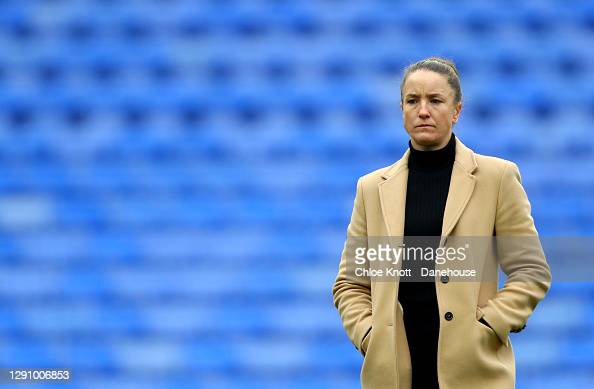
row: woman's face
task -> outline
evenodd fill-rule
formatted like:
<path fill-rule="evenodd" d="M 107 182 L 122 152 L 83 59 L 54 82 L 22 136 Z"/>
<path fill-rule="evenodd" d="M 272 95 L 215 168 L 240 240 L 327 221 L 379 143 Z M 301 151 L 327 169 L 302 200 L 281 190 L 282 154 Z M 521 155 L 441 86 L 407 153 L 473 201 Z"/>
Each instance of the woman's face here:
<path fill-rule="evenodd" d="M 414 148 L 420 150 L 435 150 L 444 147 L 450 139 L 452 126 L 458 119 L 462 106 L 461 102 L 454 104 L 455 92 L 448 83 L 445 76 L 429 70 L 422 69 L 414 72 L 409 75 L 403 87 L 403 99 L 400 104 L 402 109 L 404 126 L 411 139 L 411 143 Z"/>

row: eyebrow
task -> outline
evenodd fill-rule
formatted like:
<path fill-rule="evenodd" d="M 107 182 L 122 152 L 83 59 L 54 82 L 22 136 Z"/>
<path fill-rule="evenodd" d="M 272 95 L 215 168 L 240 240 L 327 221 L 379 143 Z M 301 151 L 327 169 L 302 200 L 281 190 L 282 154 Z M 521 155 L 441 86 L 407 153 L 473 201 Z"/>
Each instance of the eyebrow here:
<path fill-rule="evenodd" d="M 446 97 L 443 94 L 439 93 L 431 93 L 426 95 L 429 97 Z M 419 95 L 414 93 L 410 93 L 406 95 L 404 96 L 406 97 L 418 97 Z"/>

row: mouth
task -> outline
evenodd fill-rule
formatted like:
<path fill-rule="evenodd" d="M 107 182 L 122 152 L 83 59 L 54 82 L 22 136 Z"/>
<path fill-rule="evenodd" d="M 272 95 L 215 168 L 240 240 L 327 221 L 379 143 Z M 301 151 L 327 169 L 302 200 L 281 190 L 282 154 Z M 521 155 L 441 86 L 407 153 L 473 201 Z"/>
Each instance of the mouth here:
<path fill-rule="evenodd" d="M 415 127 L 417 128 L 432 128 L 436 127 L 432 125 L 428 125 L 424 124 L 425 125 L 419 125 Z"/>

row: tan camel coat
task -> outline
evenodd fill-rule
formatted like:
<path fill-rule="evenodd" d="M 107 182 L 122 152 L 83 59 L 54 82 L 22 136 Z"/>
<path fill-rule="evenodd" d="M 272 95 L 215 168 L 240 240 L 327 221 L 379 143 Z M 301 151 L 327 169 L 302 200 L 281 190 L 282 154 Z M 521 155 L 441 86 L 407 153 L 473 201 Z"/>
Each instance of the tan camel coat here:
<path fill-rule="evenodd" d="M 497 280 L 487 280 L 476 282 L 445 282 L 436 276 L 436 289 L 440 319 L 440 325 L 437 361 L 440 389 L 510 389 L 515 387 L 515 361 L 509 333 L 522 330 L 537 304 L 544 297 L 550 286 L 551 276 L 544 254 L 539 246 L 528 249 L 517 250 L 491 258 L 491 266 L 499 266 L 507 276 L 506 284 L 498 291 Z M 411 365 L 403 318 L 406 313 L 398 302 L 399 282 L 374 281 L 368 277 L 354 279 L 348 274 L 345 245 L 337 276 L 332 288 L 335 303 L 347 335 L 364 357 L 361 373 L 361 381 L 363 389 L 411 389 Z M 505 160 L 476 154 L 456 139 L 456 152 L 445 210 L 441 241 L 445 248 L 449 236 L 526 236 L 537 237 L 530 206 L 516 164 Z M 409 150 L 394 164 L 365 175 L 358 180 L 353 212 L 347 232 L 348 237 L 403 236 Z M 482 317 L 490 326 L 478 321 Z M 529 273 L 537 276 L 521 278 Z"/>

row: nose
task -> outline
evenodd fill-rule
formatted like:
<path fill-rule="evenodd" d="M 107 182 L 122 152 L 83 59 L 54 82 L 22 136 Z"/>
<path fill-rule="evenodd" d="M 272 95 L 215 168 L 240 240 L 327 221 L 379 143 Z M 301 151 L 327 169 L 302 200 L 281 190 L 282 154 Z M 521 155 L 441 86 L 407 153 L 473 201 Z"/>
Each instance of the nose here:
<path fill-rule="evenodd" d="M 429 117 L 430 115 L 425 102 L 421 102 L 418 114 L 419 117 L 425 119 Z"/>

